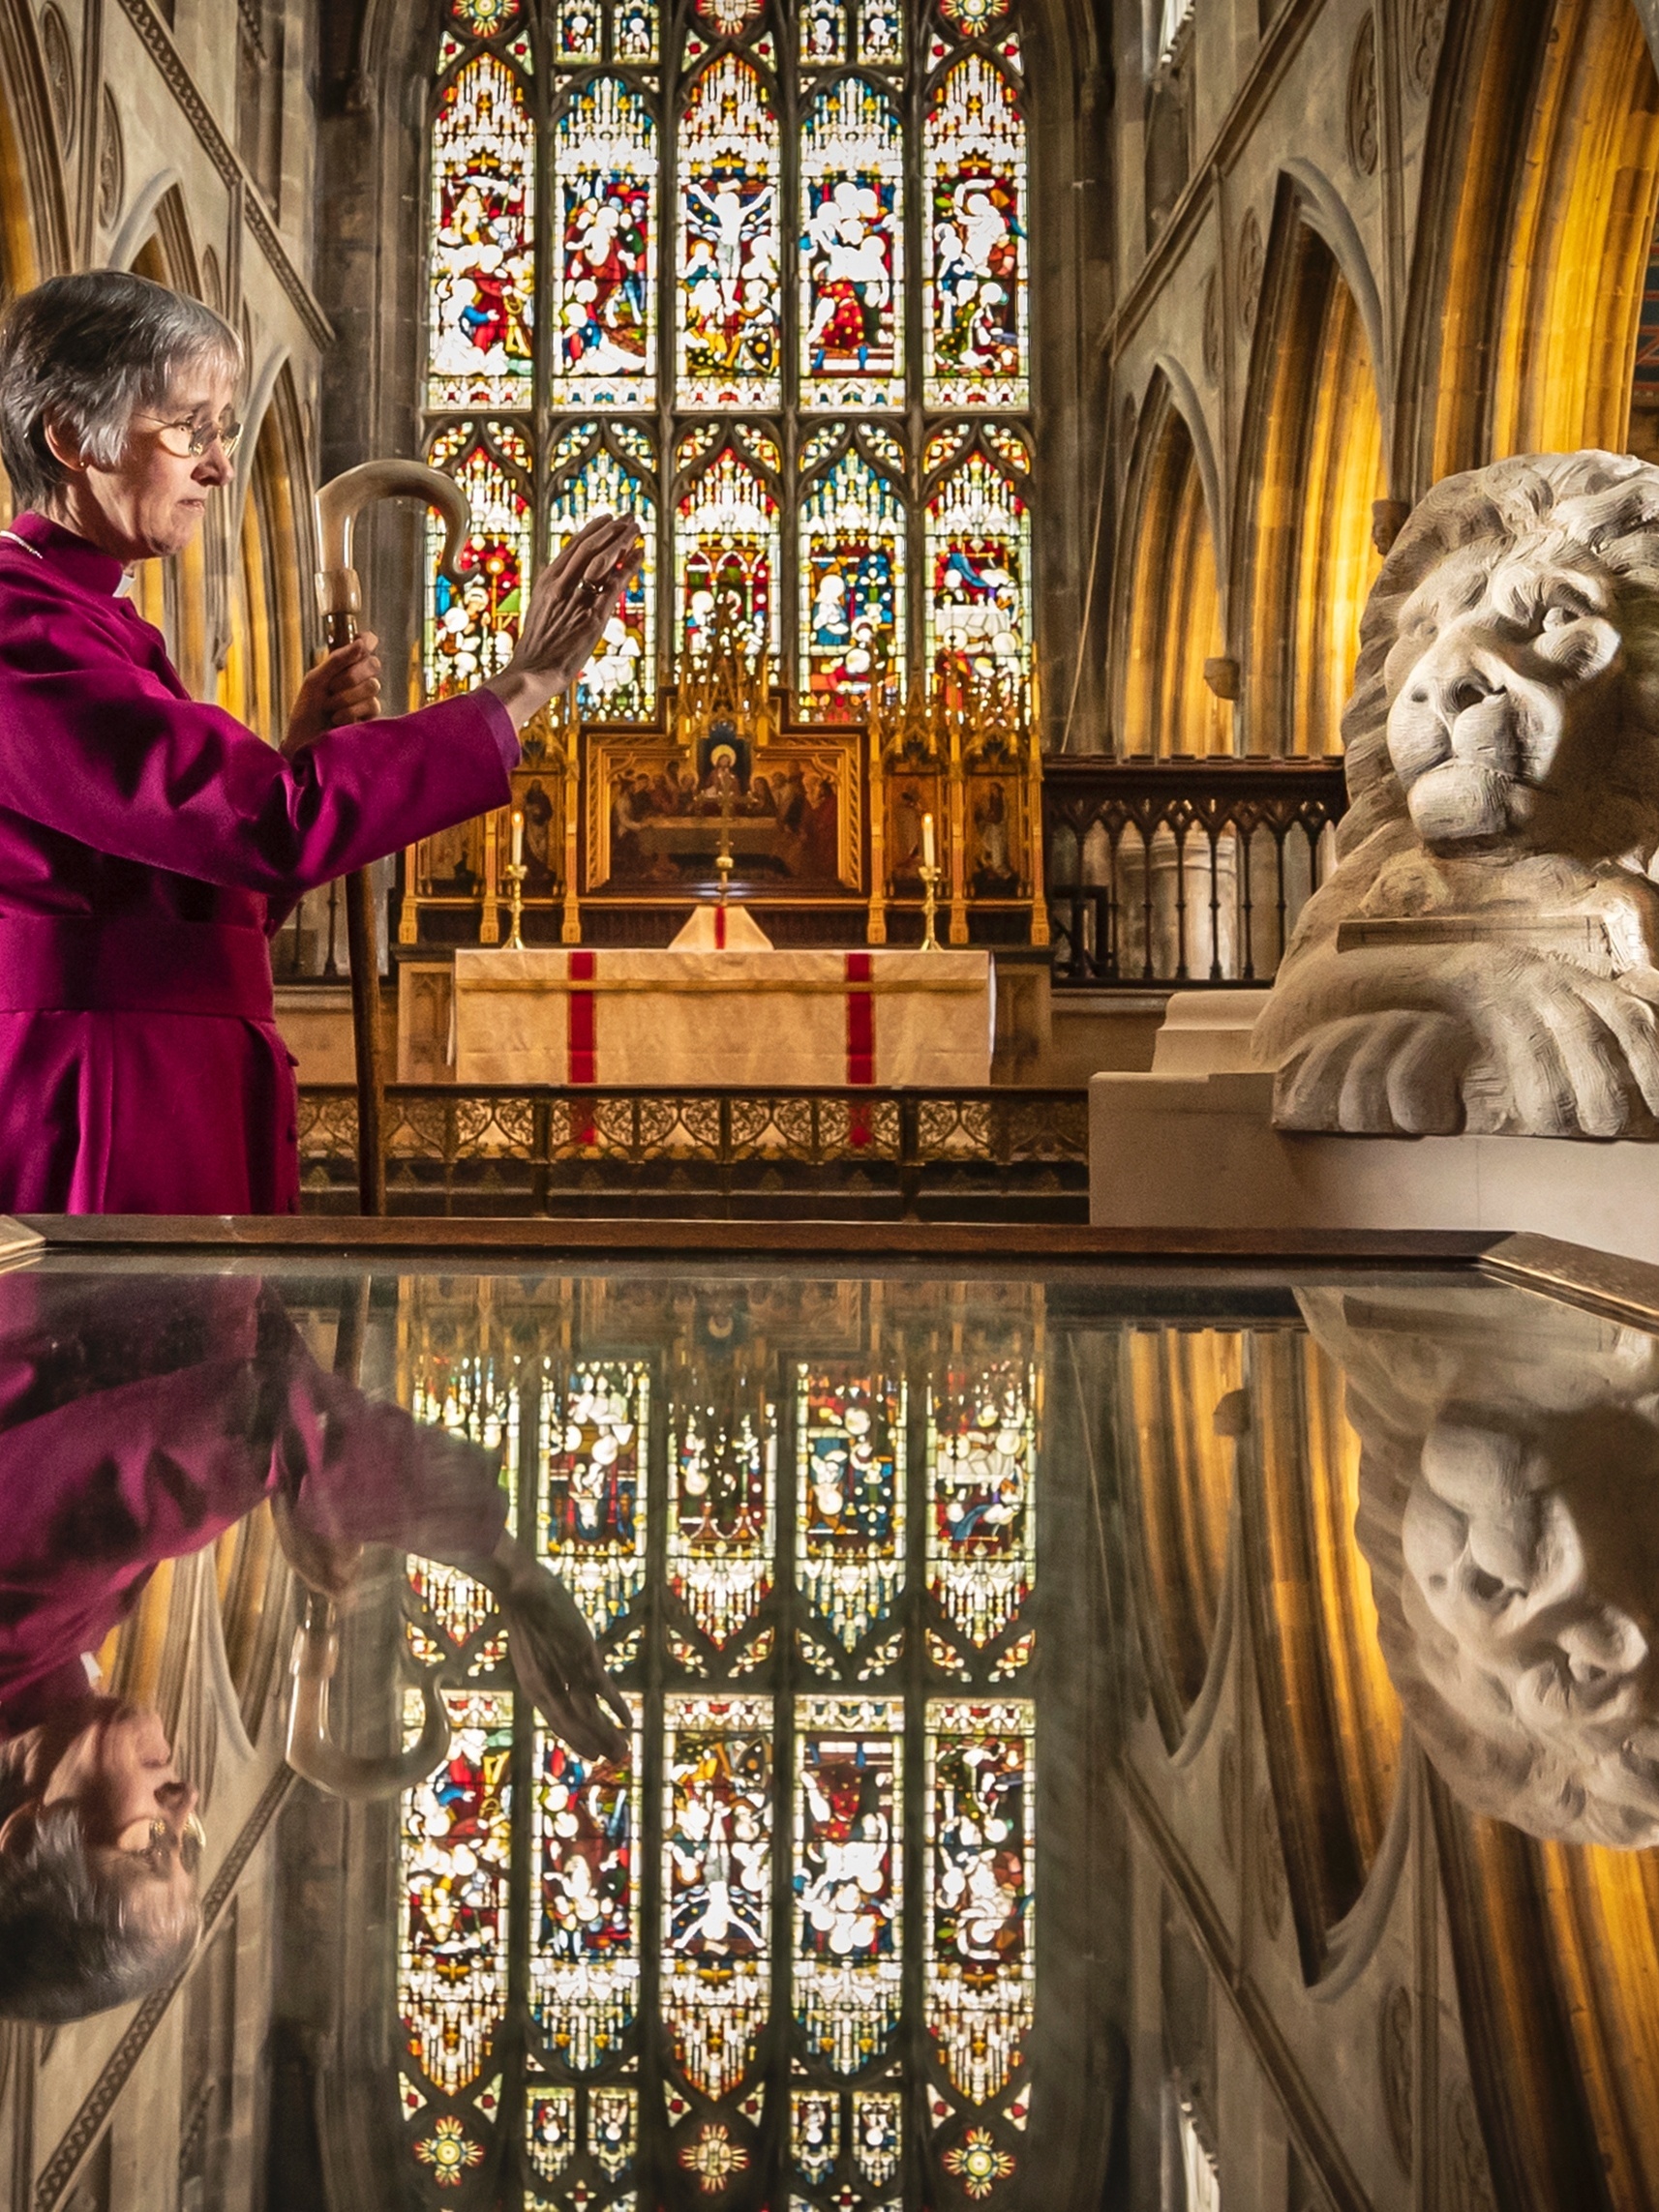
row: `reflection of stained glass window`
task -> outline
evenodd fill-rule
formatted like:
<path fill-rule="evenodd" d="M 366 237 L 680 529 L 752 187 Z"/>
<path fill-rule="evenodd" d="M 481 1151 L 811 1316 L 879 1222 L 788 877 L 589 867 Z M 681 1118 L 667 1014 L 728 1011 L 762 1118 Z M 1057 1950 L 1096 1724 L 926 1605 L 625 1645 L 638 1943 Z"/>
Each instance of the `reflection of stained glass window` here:
<path fill-rule="evenodd" d="M 1029 605 L 1030 525 L 1027 504 L 1018 491 L 981 453 L 974 452 L 946 477 L 927 505 L 925 541 L 927 573 L 926 640 L 930 663 L 942 652 L 960 659 L 981 673 L 1018 671 L 1026 664 L 1031 639 Z"/>
<path fill-rule="evenodd" d="M 448 1760 L 404 1802 L 399 1983 L 407 2166 L 429 2208 L 521 2167 L 531 2212 L 641 2212 L 653 2174 L 651 2203 L 711 2202 L 742 2176 L 756 2200 L 816 2212 L 895 2212 L 908 2136 L 926 2130 L 925 2162 L 950 2185 L 940 2201 L 1007 2204 L 1019 2189 L 1030 2093 L 1024 2052 L 1034 2007 L 1032 1793 L 1037 1366 L 1028 1326 L 989 1338 L 968 1326 L 956 1351 L 906 1350 L 876 1313 L 825 1304 L 825 1351 L 731 1287 L 683 1286 L 671 1348 L 642 1351 L 619 1298 L 591 1331 L 589 1308 L 564 1301 L 533 1342 L 503 1298 L 490 1330 L 506 1355 L 458 1347 L 448 1315 L 429 1345 L 411 1338 L 405 1390 L 417 1415 L 504 1452 L 515 1527 L 567 1579 L 628 1689 L 634 1754 L 625 1773 L 571 1752 L 507 1687 L 505 1628 L 488 1591 L 453 1570 L 410 1560 L 425 1649 L 458 1728 Z M 782 1556 L 776 1455 L 788 1449 L 794 1522 Z M 780 1688 L 774 1672 L 793 1644 L 804 1672 Z"/>
<path fill-rule="evenodd" d="M 429 596 L 425 660 L 428 696 L 436 698 L 469 689 L 505 667 L 516 640 L 530 554 L 530 505 L 520 480 L 503 463 L 528 467 L 528 450 L 519 433 L 505 425 L 490 424 L 485 438 L 466 425 L 442 433 L 431 448 L 431 462 L 458 479 L 468 495 L 472 523 L 459 558 L 459 583 L 438 572 L 444 533 L 435 516 L 428 523 Z"/>
<path fill-rule="evenodd" d="M 824 1629 L 849 1652 L 890 1614 L 903 1582 L 906 1402 L 903 1383 L 879 1382 L 800 1366 L 796 1427 L 800 1480 L 797 1507 L 798 1584 Z"/>
<path fill-rule="evenodd" d="M 485 53 L 467 64 L 443 90 L 434 135 L 432 203 L 432 268 L 429 404 L 434 406 L 528 404 L 533 313 L 534 138 L 524 95 L 514 72 L 495 54 Z"/>
<path fill-rule="evenodd" d="M 680 1409 L 671 1445 L 673 1499 L 668 1549 L 670 1585 L 698 1629 L 717 1647 L 731 1646 L 752 1619 L 771 1585 L 776 1412 L 772 1407 L 751 1402 L 723 1407 L 696 1403 Z"/>
<path fill-rule="evenodd" d="M 649 562 L 637 574 L 581 677 L 578 696 L 584 712 L 595 719 L 634 719 L 649 714 L 656 694 L 656 571 Z M 623 462 L 600 443 L 598 432 L 588 425 L 571 439 L 579 458 L 575 464 L 557 466 L 551 509 L 550 553 L 556 553 L 593 514 L 634 512 L 649 544 L 653 534 L 655 507 L 636 462 L 650 455 L 642 433 L 627 425 L 616 425 L 612 434 L 631 456 Z"/>
<path fill-rule="evenodd" d="M 1031 1504 L 1035 1428 L 1032 1374 L 1022 1363 L 1010 1362 L 973 1374 L 950 1374 L 930 1410 L 928 1429 L 929 1518 L 927 1548 L 929 1593 L 953 1629 L 977 1648 L 992 1643 L 1016 1616 L 1035 1577 Z"/>
<path fill-rule="evenodd" d="M 859 58 L 866 63 L 896 65 L 903 61 L 902 0 L 860 0 Z"/>
<path fill-rule="evenodd" d="M 656 168 L 655 125 L 646 99 L 618 77 L 604 76 L 576 86 L 555 131 L 555 221 L 558 241 L 552 282 L 553 361 L 550 390 L 554 405 L 642 407 L 654 403 L 656 268 L 654 189 Z"/>
<path fill-rule="evenodd" d="M 676 523 L 676 563 L 680 588 L 679 636 L 686 652 L 707 651 L 719 633 L 748 651 L 772 649 L 778 641 L 780 606 L 776 583 L 779 562 L 778 503 L 757 471 L 729 447 L 695 478 L 679 499 Z"/>
<path fill-rule="evenodd" d="M 479 2078 L 492 2053 L 495 2034 L 507 2010 L 508 1887 L 512 1854 L 511 1795 L 512 1699 L 506 1695 L 448 1693 L 445 1700 L 454 1732 L 449 1758 L 425 1783 L 404 1796 L 398 1999 L 408 2053 L 430 2085 L 451 2100 Z M 423 1714 L 418 1691 L 406 1693 L 406 1733 L 411 1743 L 419 1737 Z"/>
<path fill-rule="evenodd" d="M 982 2112 L 1013 2081 L 1034 2014 L 1035 1958 L 1031 1920 L 1033 1861 L 1027 1788 L 1033 1728 L 1032 1708 L 1024 1701 L 979 1703 L 941 1700 L 929 1704 L 927 1734 L 927 1836 L 929 1929 L 926 1967 L 926 2021 L 940 2063 L 953 2085 Z M 951 2147 L 964 2157 L 970 2149 L 963 2135 Z"/>
<path fill-rule="evenodd" d="M 993 63 L 971 52 L 950 71 L 931 96 L 924 129 L 924 179 L 929 226 L 923 325 L 927 404 L 1022 407 L 1026 402 L 1025 135 L 1010 85 Z"/>
<path fill-rule="evenodd" d="M 719 2100 L 742 2082 L 754 2060 L 754 2040 L 769 2010 L 772 1773 L 770 1700 L 765 1698 L 673 1696 L 666 1702 L 662 2012 L 678 2068 L 702 2096 Z"/>
<path fill-rule="evenodd" d="M 540 1454 L 543 1472 L 539 1510 L 539 1539 L 542 1552 L 572 1590 L 596 1632 L 602 1634 L 627 1614 L 645 1584 L 648 1513 L 644 1479 L 649 1460 L 650 1390 L 649 1369 L 637 1362 L 579 1364 L 558 1383 L 550 1372 L 543 1386 Z"/>
<path fill-rule="evenodd" d="M 814 486 L 801 502 L 799 569 L 801 599 L 801 695 L 810 711 L 830 719 L 850 719 L 884 672 L 901 660 L 904 617 L 904 505 L 894 486 L 859 455 L 849 452 Z"/>
<path fill-rule="evenodd" d="M 899 408 L 904 405 L 902 284 L 903 135 L 896 105 L 860 78 L 843 77 L 814 99 L 805 115 L 801 152 L 800 329 L 802 404 L 811 408 Z"/>
<path fill-rule="evenodd" d="M 680 129 L 679 340 L 679 403 L 686 407 L 772 406 L 780 401 L 781 261 L 778 128 L 759 73 L 745 60 L 729 52 L 709 65 L 694 83 Z"/>

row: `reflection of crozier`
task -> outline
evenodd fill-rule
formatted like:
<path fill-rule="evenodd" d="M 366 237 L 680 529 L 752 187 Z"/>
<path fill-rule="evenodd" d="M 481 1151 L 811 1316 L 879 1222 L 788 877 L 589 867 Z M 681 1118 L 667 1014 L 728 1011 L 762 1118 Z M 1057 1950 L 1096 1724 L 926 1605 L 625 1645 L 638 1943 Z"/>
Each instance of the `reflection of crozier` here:
<path fill-rule="evenodd" d="M 1358 1538 L 1371 1565 L 1382 1653 L 1403 1703 L 1432 1760 L 1463 1803 L 1542 1837 L 1642 1848 L 1659 1840 L 1659 1342 L 1647 1334 L 1498 1285 L 1299 1292 L 1309 1328 L 1347 1376 L 1347 1411 L 1362 1445 Z"/>
<path fill-rule="evenodd" d="M 1351 808 L 1338 833 L 1339 867 L 1307 906 L 1253 1039 L 1258 1060 L 1276 1072 L 1275 1121 L 1283 1128 L 1362 1132 L 1650 1136 L 1659 1131 L 1659 753 L 1653 728 L 1659 668 L 1659 470 L 1628 456 L 1592 452 L 1519 458 L 1442 482 L 1421 502 L 1392 551 L 1367 605 L 1353 696 L 1342 718 Z"/>

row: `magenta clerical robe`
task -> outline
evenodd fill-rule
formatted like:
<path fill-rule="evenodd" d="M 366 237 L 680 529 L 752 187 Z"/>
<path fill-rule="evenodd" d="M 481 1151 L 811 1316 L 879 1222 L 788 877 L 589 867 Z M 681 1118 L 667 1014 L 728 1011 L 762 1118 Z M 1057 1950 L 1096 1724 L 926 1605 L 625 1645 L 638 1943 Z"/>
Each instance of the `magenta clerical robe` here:
<path fill-rule="evenodd" d="M 243 1213 L 298 1210 L 293 1065 L 274 1024 L 267 937 L 305 891 L 507 801 L 519 745 L 507 712 L 490 693 L 471 693 L 407 716 L 334 730 L 288 762 L 221 708 L 190 700 L 157 633 L 117 591 L 124 570 L 115 558 L 34 513 L 0 534 L 0 1211 Z"/>

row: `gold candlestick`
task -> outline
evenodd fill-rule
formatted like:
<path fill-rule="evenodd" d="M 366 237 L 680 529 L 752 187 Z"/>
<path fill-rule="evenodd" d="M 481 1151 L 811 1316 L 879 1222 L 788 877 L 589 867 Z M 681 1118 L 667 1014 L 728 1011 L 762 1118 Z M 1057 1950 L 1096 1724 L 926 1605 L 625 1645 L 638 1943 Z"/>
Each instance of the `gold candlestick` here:
<path fill-rule="evenodd" d="M 528 868 L 523 864 L 508 861 L 501 870 L 510 884 L 509 901 L 510 932 L 504 949 L 523 950 L 522 924 L 525 881 L 528 875 Z"/>
<path fill-rule="evenodd" d="M 941 873 L 937 865 L 922 863 L 918 869 L 924 887 L 923 910 L 923 933 L 920 950 L 937 952 L 940 948 L 935 932 L 937 902 L 937 887 Z"/>

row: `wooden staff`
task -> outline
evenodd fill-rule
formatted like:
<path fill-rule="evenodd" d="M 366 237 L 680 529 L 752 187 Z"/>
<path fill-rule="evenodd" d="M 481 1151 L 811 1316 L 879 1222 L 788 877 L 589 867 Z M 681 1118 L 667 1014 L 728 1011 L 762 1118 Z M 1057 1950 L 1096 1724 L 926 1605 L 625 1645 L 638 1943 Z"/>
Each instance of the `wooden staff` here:
<path fill-rule="evenodd" d="M 471 522 L 467 495 L 451 478 L 415 461 L 387 460 L 367 463 L 347 470 L 319 490 L 316 502 L 323 565 L 317 581 L 325 644 L 331 651 L 358 637 L 362 603 L 360 581 L 351 560 L 355 518 L 371 500 L 412 495 L 438 512 L 447 533 L 439 571 L 458 582 L 454 565 Z M 378 926 L 372 871 L 365 866 L 346 878 L 346 901 L 357 1094 L 358 1182 L 360 1213 L 380 1216 L 386 1211 L 383 1136 L 385 1069 L 379 1009 Z"/>

